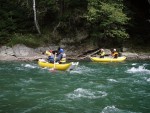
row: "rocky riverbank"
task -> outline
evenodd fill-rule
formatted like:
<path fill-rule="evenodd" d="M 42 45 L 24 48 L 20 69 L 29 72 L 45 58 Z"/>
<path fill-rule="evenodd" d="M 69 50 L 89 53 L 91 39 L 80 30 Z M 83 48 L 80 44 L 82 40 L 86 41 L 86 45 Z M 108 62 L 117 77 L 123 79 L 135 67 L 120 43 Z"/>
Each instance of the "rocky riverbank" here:
<path fill-rule="evenodd" d="M 46 58 L 48 57 L 44 54 L 46 50 L 57 50 L 58 48 L 58 46 L 52 45 L 45 47 L 32 48 L 26 46 L 22 44 L 18 44 L 12 47 L 4 46 L 0 47 L 0 61 L 32 61 L 37 60 L 41 58 Z M 76 58 L 76 53 L 78 52 L 74 51 L 69 51 L 66 49 L 65 48 L 66 55 L 67 53 L 68 58 L 76 59 L 75 56 Z"/>
<path fill-rule="evenodd" d="M 43 53 L 47 50 L 57 50 L 59 46 L 51 45 L 47 47 L 39 47 L 34 49 L 21 44 L 18 44 L 12 47 L 10 47 L 4 46 L 0 47 L 0 61 L 33 61 L 37 60 L 41 58 L 46 58 L 48 57 L 44 54 Z M 88 59 L 85 57 L 89 55 L 87 54 L 88 55 L 83 55 L 84 51 L 85 52 L 84 48 L 83 50 L 80 49 L 76 50 L 72 47 L 68 48 L 70 49 L 65 48 L 65 53 L 67 54 L 67 58 L 71 60 L 80 60 L 85 58 Z M 141 53 L 129 52 L 128 49 L 123 49 L 122 55 L 127 57 L 127 60 L 138 59 L 150 59 L 150 53 Z M 106 53 L 109 54 L 110 54 L 110 50 L 109 49 L 105 49 Z"/>

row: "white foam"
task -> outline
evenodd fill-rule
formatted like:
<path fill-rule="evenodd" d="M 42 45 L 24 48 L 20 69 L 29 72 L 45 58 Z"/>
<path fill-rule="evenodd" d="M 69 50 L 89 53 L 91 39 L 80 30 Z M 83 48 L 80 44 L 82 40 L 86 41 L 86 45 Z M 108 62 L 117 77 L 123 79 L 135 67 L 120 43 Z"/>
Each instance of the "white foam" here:
<path fill-rule="evenodd" d="M 135 65 L 137 65 L 137 63 L 136 63 L 131 64 L 134 66 Z"/>
<path fill-rule="evenodd" d="M 78 73 L 76 74 L 88 73 L 92 71 L 93 71 L 95 70 L 85 66 L 79 66 L 74 70 L 70 71 L 70 73 Z"/>
<path fill-rule="evenodd" d="M 135 112 L 127 111 L 127 110 L 122 110 L 115 107 L 113 104 L 112 106 L 107 106 L 103 109 L 101 113 L 135 113 Z M 137 113 L 137 112 L 136 113 Z"/>
<path fill-rule="evenodd" d="M 24 70 L 28 68 L 29 69 L 33 69 L 38 67 L 36 65 L 26 64 L 21 64 L 21 66 L 17 67 L 15 67 L 15 69 L 20 70 Z"/>
<path fill-rule="evenodd" d="M 118 109 L 114 106 L 106 106 L 102 111 L 101 113 L 112 113 L 118 111 Z"/>
<path fill-rule="evenodd" d="M 127 70 L 126 72 L 129 73 L 143 73 L 150 74 L 150 70 L 144 68 L 146 67 L 143 66 L 139 66 L 138 68 L 132 67 L 132 68 Z"/>
<path fill-rule="evenodd" d="M 38 67 L 30 64 L 26 64 L 22 66 L 24 66 L 25 67 L 30 68 L 34 68 Z"/>
<path fill-rule="evenodd" d="M 149 79 L 148 77 L 147 82 L 150 82 L 150 78 Z"/>
<path fill-rule="evenodd" d="M 119 82 L 117 80 L 113 79 L 107 79 L 108 81 L 113 82 Z"/>
<path fill-rule="evenodd" d="M 102 91 L 94 91 L 86 89 L 80 88 L 78 88 L 71 93 L 67 94 L 67 97 L 72 99 L 81 98 L 87 98 L 92 99 L 101 98 L 107 96 L 107 93 Z"/>

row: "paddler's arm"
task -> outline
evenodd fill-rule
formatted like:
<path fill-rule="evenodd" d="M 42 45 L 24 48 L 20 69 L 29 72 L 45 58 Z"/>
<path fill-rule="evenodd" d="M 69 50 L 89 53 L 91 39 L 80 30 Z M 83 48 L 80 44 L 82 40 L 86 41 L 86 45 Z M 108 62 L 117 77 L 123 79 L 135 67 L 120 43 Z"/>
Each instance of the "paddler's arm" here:
<path fill-rule="evenodd" d="M 57 58 L 56 57 L 56 62 L 59 62 L 62 58 L 62 54 L 59 54 Z"/>

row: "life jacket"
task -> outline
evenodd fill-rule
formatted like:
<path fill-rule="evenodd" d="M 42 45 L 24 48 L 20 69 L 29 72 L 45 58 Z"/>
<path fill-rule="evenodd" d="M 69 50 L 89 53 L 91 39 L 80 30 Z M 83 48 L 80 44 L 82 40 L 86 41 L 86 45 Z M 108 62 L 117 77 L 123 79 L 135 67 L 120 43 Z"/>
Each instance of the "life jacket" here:
<path fill-rule="evenodd" d="M 51 56 L 53 54 L 51 53 L 48 51 L 47 51 L 44 53 L 48 56 Z"/>
<path fill-rule="evenodd" d="M 48 58 L 49 60 L 54 59 L 54 55 L 50 55 L 52 56 L 48 56 Z"/>
<path fill-rule="evenodd" d="M 103 50 L 101 53 L 100 51 L 100 56 L 104 56 L 105 54 L 105 52 Z"/>
<path fill-rule="evenodd" d="M 48 61 L 52 63 L 54 62 L 54 54 L 49 51 L 46 51 L 45 53 L 48 57 Z"/>
<path fill-rule="evenodd" d="M 112 56 L 115 58 L 118 58 L 118 52 L 114 51 L 116 52 L 113 52 Z"/>
<path fill-rule="evenodd" d="M 66 54 L 64 53 L 62 53 L 62 57 L 60 61 L 60 63 L 65 63 L 66 61 Z"/>

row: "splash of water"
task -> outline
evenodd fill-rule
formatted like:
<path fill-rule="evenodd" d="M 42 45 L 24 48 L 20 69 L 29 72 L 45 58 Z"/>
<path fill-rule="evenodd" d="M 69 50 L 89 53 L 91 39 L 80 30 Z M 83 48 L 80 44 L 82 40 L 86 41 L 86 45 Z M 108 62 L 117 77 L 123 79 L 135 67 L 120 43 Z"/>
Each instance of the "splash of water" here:
<path fill-rule="evenodd" d="M 127 110 L 122 110 L 115 107 L 113 104 L 112 106 L 107 106 L 103 109 L 101 113 L 135 113 L 135 112 L 127 111 Z M 137 113 L 137 112 L 136 113 Z"/>
<path fill-rule="evenodd" d="M 81 98 L 87 98 L 92 99 L 101 98 L 107 96 L 107 93 L 102 91 L 93 91 L 88 89 L 78 88 L 71 93 L 67 94 L 67 97 L 72 99 Z"/>
<path fill-rule="evenodd" d="M 38 67 L 30 64 L 25 64 L 21 66 L 28 68 L 32 68 L 33 69 Z"/>
<path fill-rule="evenodd" d="M 129 73 L 141 73 L 150 74 L 150 70 L 146 69 L 145 68 L 144 66 L 140 66 L 136 68 L 135 67 L 131 67 L 133 68 L 127 70 L 126 72 Z"/>
<path fill-rule="evenodd" d="M 73 74 L 74 73 L 75 73 L 79 74 L 92 72 L 96 70 L 93 69 L 85 66 L 79 66 L 74 70 L 73 70 L 69 72 Z"/>

